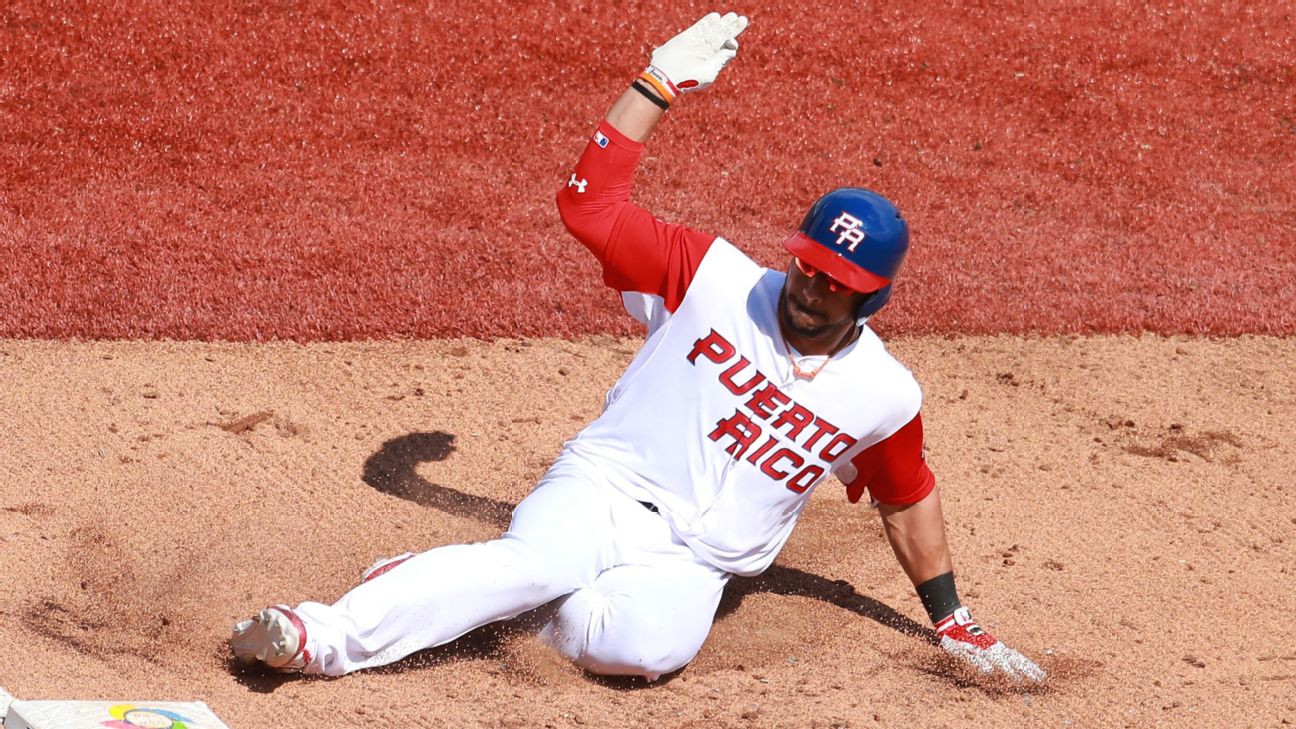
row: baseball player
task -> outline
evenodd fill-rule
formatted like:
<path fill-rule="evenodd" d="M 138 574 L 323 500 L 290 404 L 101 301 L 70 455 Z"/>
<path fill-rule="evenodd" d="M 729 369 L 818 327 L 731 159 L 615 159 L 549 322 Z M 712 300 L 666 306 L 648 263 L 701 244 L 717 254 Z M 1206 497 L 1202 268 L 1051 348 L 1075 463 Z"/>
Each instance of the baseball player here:
<path fill-rule="evenodd" d="M 380 560 L 335 604 L 274 605 L 235 626 L 230 644 L 236 658 L 282 670 L 334 676 L 389 663 L 422 649 L 444 644 L 479 626 L 549 605 L 540 638 L 590 673 L 655 678 L 683 667 L 697 654 L 710 630 L 723 589 L 732 575 L 755 576 L 768 568 L 788 538 L 816 485 L 835 474 L 853 503 L 870 493 L 896 558 L 914 585 L 945 650 L 982 671 L 1037 682 L 1045 676 L 1040 667 L 980 629 L 957 597 L 938 490 L 922 455 L 921 391 L 909 371 L 890 356 L 866 320 L 886 304 L 908 247 L 908 226 L 894 205 L 878 194 L 859 188 L 839 188 L 819 198 L 784 244 L 792 256 L 786 271 L 763 269 L 724 239 L 658 219 L 629 201 L 632 178 L 648 135 L 681 95 L 707 88 L 736 53 L 746 17 L 711 13 L 655 50 L 647 68 L 614 103 L 556 198 L 565 226 L 601 261 L 605 283 L 621 293 L 627 309 L 648 326 L 648 340 L 607 395 L 602 415 L 570 441 L 534 490 L 516 507 L 508 532 L 489 542 L 449 546 Z"/>

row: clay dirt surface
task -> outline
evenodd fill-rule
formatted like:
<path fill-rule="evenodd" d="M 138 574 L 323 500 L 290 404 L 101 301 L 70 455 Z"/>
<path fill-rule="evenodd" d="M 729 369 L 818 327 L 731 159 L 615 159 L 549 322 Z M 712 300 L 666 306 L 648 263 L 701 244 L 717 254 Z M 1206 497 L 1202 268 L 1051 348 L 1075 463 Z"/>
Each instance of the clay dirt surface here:
<path fill-rule="evenodd" d="M 600 281 L 597 261 L 565 230 L 552 202 L 601 116 L 661 42 L 713 7 L 682 2 L 520 3 L 491 0 L 357 2 L 0 2 L 0 539 L 0 685 L 23 699 L 203 699 L 234 729 L 385 726 L 904 727 L 1279 727 L 1296 723 L 1296 650 L 1289 635 L 1296 557 L 1296 383 L 1296 38 L 1292 2 L 790 3 L 750 0 L 732 8 L 752 18 L 739 55 L 711 90 L 681 99 L 649 141 L 632 198 L 661 217 L 729 238 L 764 266 L 787 266 L 780 243 L 819 194 L 840 184 L 873 187 L 897 202 L 912 227 L 912 247 L 891 302 L 873 323 L 924 386 L 928 457 L 942 490 L 961 594 L 984 626 L 1050 671 L 1040 689 L 985 682 L 942 660 L 917 599 L 887 547 L 875 511 L 847 502 L 838 483 L 823 484 L 774 569 L 731 584 L 711 637 L 690 667 L 654 685 L 588 677 L 537 644 L 525 616 L 381 669 L 327 681 L 238 671 L 224 645 L 232 624 L 271 602 L 338 598 L 377 557 L 496 535 L 562 446 L 598 409 L 643 334 Z"/>
<path fill-rule="evenodd" d="M 639 342 L 617 338 L 263 345 L 161 342 L 3 342 L 0 354 L 7 445 L 0 455 L 0 546 L 7 598 L 0 614 L 7 690 L 25 698 L 202 699 L 237 729 L 343 726 L 1267 726 L 1296 721 L 1296 653 L 1276 621 L 1292 613 L 1296 502 L 1290 476 L 1296 438 L 1296 342 L 1275 338 L 1193 339 L 1147 337 L 904 337 L 890 345 L 925 386 L 928 459 L 940 482 L 962 594 L 989 630 L 1039 661 L 1051 676 L 1038 690 L 982 681 L 943 661 L 912 589 L 891 556 L 874 510 L 848 503 L 835 480 L 818 488 L 792 540 L 769 573 L 731 583 L 712 634 L 694 663 L 650 688 L 643 680 L 601 680 L 578 671 L 539 644 L 524 619 L 490 628 L 384 668 L 335 679 L 307 679 L 236 670 L 224 644 L 232 624 L 271 602 L 337 598 L 376 557 L 493 536 L 571 435 L 591 419 Z"/>

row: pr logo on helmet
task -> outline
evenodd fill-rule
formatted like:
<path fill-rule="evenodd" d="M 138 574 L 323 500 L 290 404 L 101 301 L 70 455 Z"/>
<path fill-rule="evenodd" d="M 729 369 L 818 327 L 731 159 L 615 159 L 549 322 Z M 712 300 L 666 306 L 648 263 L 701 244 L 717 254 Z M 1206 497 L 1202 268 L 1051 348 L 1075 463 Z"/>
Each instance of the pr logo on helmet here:
<path fill-rule="evenodd" d="M 829 228 L 830 232 L 838 232 L 837 245 L 846 245 L 848 251 L 854 252 L 856 248 L 865 238 L 866 234 L 862 226 L 862 221 L 846 212 L 841 212 Z"/>

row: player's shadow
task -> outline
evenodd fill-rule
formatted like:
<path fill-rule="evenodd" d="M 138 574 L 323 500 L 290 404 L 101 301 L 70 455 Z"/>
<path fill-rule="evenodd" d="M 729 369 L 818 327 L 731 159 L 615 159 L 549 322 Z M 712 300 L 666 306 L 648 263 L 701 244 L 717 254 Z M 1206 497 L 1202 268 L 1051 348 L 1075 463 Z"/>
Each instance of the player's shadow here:
<path fill-rule="evenodd" d="M 455 450 L 454 435 L 438 431 L 426 433 L 411 433 L 386 441 L 379 450 L 364 462 L 362 474 L 364 482 L 378 490 L 454 516 L 470 518 L 499 528 L 501 532 L 507 529 L 515 505 L 489 498 L 469 494 L 429 482 L 417 473 L 419 463 L 443 461 Z"/>
<path fill-rule="evenodd" d="M 508 527 L 514 504 L 466 493 L 428 481 L 417 473 L 418 464 L 445 460 L 455 451 L 455 435 L 438 431 L 407 434 L 387 441 L 363 466 L 363 480 L 376 489 L 455 516 L 469 518 L 489 524 L 503 531 Z M 936 637 L 931 629 L 912 620 L 880 601 L 860 593 L 847 581 L 830 579 L 793 567 L 775 564 L 758 577 L 730 579 L 716 616 L 721 618 L 734 612 L 748 595 L 759 593 L 809 597 L 823 601 L 908 635 L 936 644 Z M 525 626 L 514 626 L 515 630 L 488 626 L 453 642 L 453 654 L 476 657 L 500 656 L 504 639 Z M 452 659 L 453 655 L 436 660 Z"/>

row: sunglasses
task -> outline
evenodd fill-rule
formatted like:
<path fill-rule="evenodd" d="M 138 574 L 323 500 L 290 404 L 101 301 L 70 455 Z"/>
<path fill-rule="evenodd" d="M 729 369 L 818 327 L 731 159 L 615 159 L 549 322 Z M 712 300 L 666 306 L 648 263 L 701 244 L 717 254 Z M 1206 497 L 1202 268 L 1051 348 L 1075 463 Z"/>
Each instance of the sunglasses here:
<path fill-rule="evenodd" d="M 851 289 L 820 269 L 798 257 L 794 255 L 794 260 L 798 269 L 808 278 L 814 278 L 816 275 L 823 274 L 830 292 L 847 291 L 851 291 Z"/>

